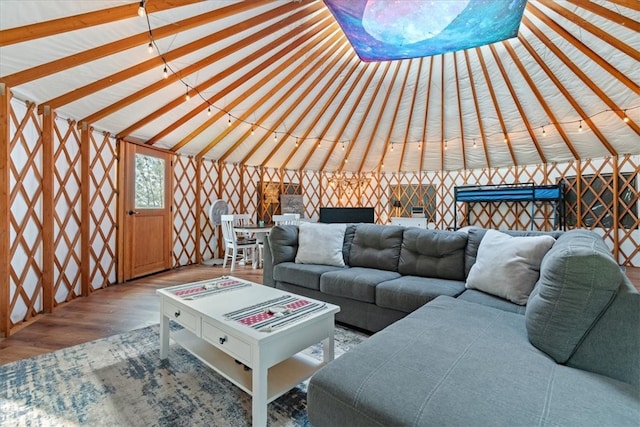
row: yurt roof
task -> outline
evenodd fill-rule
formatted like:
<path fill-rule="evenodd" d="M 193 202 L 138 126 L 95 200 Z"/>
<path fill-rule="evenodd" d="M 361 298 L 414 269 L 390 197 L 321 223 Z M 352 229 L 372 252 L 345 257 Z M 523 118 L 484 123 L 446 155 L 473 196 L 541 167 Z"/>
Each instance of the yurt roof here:
<path fill-rule="evenodd" d="M 83 122 L 112 135 L 191 155 L 227 162 L 287 169 L 370 172 L 472 169 L 546 163 L 640 153 L 640 2 L 635 0 L 593 1 L 528 0 L 517 37 L 486 46 L 428 57 L 382 62 L 361 62 L 329 10 L 321 0 L 274 1 L 268 0 L 236 1 L 146 0 L 146 15 L 138 16 L 139 2 L 107 0 L 84 1 L 0 0 L 0 81 L 8 86 L 17 99 L 51 107 L 60 118 Z"/>

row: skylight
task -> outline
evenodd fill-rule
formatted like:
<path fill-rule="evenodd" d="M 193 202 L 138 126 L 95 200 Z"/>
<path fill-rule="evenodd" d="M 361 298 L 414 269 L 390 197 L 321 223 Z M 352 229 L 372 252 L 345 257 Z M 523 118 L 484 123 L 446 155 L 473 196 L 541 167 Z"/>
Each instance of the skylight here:
<path fill-rule="evenodd" d="M 429 56 L 486 45 L 516 36 L 527 0 L 325 0 L 323 0 L 336 19 L 361 60 L 368 62 L 393 60 Z"/>

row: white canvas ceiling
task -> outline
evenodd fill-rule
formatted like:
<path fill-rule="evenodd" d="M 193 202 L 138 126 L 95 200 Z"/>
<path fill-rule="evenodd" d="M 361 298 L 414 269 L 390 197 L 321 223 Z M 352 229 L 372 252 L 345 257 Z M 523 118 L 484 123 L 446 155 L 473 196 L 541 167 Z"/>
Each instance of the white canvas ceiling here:
<path fill-rule="evenodd" d="M 0 81 L 8 85 L 16 97 L 43 105 L 51 105 L 60 117 L 86 123 L 102 131 L 183 153 L 234 163 L 289 169 L 366 172 L 470 169 L 544 163 L 640 153 L 640 1 L 577 1 L 529 0 L 517 38 L 475 49 L 419 59 L 374 63 L 361 63 L 322 0 L 282 1 L 245 1 L 147 0 L 147 16 L 137 16 L 138 2 L 0 0 Z M 150 26 L 154 50 L 148 53 Z M 172 72 L 163 80 L 165 61 Z M 188 88 L 192 99 L 184 100 Z"/>

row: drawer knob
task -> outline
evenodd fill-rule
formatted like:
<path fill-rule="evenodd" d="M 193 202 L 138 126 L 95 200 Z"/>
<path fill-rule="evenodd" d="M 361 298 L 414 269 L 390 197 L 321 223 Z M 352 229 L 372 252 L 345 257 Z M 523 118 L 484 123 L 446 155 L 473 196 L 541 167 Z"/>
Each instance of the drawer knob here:
<path fill-rule="evenodd" d="M 174 315 L 176 318 L 180 316 L 181 313 L 179 309 L 178 311 L 175 312 Z"/>
<path fill-rule="evenodd" d="M 227 336 L 223 336 L 225 337 L 221 337 L 219 338 L 219 342 L 222 346 L 226 341 L 227 339 Z"/>

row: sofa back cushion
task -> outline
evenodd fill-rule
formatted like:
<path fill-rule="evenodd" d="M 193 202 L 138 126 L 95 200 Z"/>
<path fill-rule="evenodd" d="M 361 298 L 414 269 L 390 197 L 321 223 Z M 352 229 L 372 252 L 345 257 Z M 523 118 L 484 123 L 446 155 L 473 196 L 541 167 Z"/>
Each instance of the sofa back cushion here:
<path fill-rule="evenodd" d="M 559 363 L 565 363 L 571 356 L 611 303 L 623 280 L 620 268 L 603 240 L 595 233 L 585 230 L 572 230 L 560 236 L 554 245 L 544 257 L 540 270 L 540 278 L 529 298 L 525 314 L 525 322 L 529 341 L 536 347 L 546 353 Z"/>
<path fill-rule="evenodd" d="M 399 262 L 398 270 L 402 275 L 407 275 L 456 280 L 464 280 L 465 276 L 464 265 L 464 257 L 467 240 L 466 234 L 439 230 L 427 230 L 415 227 L 409 227 L 404 230 Z"/>
<path fill-rule="evenodd" d="M 274 266 L 283 262 L 294 262 L 298 248 L 298 227 L 294 225 L 280 225 L 272 228 L 272 229 L 268 236 L 270 250 L 272 258 L 272 262 Z"/>
<path fill-rule="evenodd" d="M 468 238 L 465 250 L 465 277 L 467 277 L 472 267 L 476 261 L 478 249 L 483 238 L 487 231 L 487 229 L 471 227 L 466 232 Z M 540 231 L 530 231 L 508 230 L 502 230 L 500 231 L 514 237 L 525 236 L 531 236 L 550 235 L 556 239 L 564 233 L 561 231 L 546 232 Z"/>
<path fill-rule="evenodd" d="M 391 225 L 365 224 L 357 224 L 349 256 L 349 265 L 355 267 L 365 267 L 391 271 L 398 271 L 398 263 L 402 242 L 404 227 Z"/>

